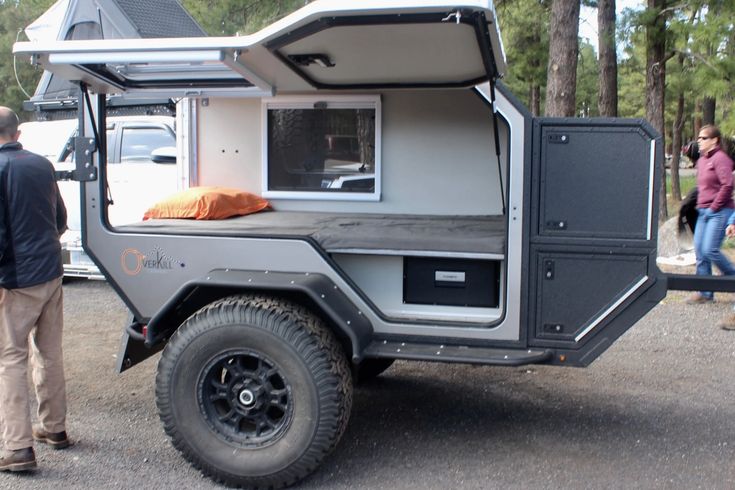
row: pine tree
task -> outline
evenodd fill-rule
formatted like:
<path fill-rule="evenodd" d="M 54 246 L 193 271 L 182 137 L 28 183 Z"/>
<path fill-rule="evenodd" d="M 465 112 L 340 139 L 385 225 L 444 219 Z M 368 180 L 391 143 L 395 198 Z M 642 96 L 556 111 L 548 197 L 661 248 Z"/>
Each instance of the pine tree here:
<path fill-rule="evenodd" d="M 12 54 L 12 47 L 16 40 L 27 40 L 22 31 L 51 6 L 54 0 L 0 0 L 0 54 L 0 104 L 7 106 L 14 110 L 21 119 L 29 119 L 30 115 L 22 111 L 23 101 L 28 99 L 33 93 L 43 71 L 36 68 L 30 64 L 28 59 L 16 57 Z"/>

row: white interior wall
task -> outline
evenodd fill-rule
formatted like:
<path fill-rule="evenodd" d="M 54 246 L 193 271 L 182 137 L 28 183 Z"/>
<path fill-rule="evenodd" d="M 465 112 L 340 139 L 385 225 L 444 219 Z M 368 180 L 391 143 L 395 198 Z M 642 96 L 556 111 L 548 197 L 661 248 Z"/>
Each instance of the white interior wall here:
<path fill-rule="evenodd" d="M 399 214 L 481 215 L 501 214 L 497 165 L 494 149 L 491 112 L 482 100 L 470 90 L 417 90 L 413 91 L 390 91 L 382 94 L 382 194 L 380 202 L 319 201 L 276 199 L 271 200 L 274 209 Z M 198 177 L 199 185 L 222 185 L 241 188 L 256 193 L 261 193 L 262 154 L 261 143 L 261 99 L 209 99 L 207 106 L 199 102 L 198 113 Z M 501 123 L 501 142 L 507 142 L 507 128 Z M 506 163 L 505 144 L 501 144 L 502 161 Z"/>
<path fill-rule="evenodd" d="M 224 186 L 238 188 L 260 194 L 261 180 L 261 100 L 250 98 L 231 99 L 225 98 L 212 98 L 199 101 L 197 109 L 198 127 L 198 164 L 197 177 L 199 186 Z"/>

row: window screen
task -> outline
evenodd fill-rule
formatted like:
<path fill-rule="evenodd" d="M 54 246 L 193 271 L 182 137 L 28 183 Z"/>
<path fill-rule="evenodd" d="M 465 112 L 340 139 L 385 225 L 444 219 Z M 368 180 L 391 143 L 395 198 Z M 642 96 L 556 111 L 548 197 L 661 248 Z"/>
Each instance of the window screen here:
<path fill-rule="evenodd" d="M 378 196 L 379 168 L 379 147 L 378 143 L 379 111 L 376 107 L 345 107 L 345 103 L 331 104 L 324 102 L 314 102 L 305 107 L 267 107 L 267 137 L 266 188 L 268 192 L 289 193 L 299 193 L 298 197 L 325 197 L 331 194 L 342 195 L 349 199 L 349 195 Z"/>

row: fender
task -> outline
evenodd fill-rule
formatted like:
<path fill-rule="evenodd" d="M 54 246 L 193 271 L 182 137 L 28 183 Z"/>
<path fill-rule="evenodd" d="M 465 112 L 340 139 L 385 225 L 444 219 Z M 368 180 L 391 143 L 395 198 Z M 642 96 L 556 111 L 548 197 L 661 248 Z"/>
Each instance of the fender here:
<path fill-rule="evenodd" d="M 244 292 L 285 293 L 307 298 L 322 316 L 336 329 L 337 333 L 349 341 L 353 362 L 360 362 L 373 334 L 373 327 L 365 316 L 330 279 L 319 273 L 295 273 L 218 269 L 210 272 L 207 276 L 185 283 L 159 311 L 150 319 L 145 327 L 139 322 L 133 322 L 126 328 L 118 358 L 118 371 L 123 371 L 161 350 L 167 340 L 183 321 L 200 308 L 221 297 Z"/>

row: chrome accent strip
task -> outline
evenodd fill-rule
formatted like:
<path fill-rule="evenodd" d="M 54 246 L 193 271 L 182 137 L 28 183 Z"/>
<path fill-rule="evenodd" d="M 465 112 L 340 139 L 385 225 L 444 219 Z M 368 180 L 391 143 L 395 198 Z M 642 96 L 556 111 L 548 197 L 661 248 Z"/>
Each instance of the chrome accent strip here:
<path fill-rule="evenodd" d="M 615 309 L 626 300 L 643 284 L 650 278 L 646 275 L 631 288 L 620 298 L 599 316 L 575 338 L 575 342 L 579 342 L 584 337 L 600 323 Z"/>
<path fill-rule="evenodd" d="M 655 190 L 654 187 L 655 161 L 655 140 L 651 140 L 650 145 L 650 162 L 649 185 L 649 200 L 648 205 L 647 228 L 647 240 L 652 240 L 652 235 L 653 205 L 653 199 Z M 664 199 L 667 197 L 663 196 L 661 197 Z"/>

